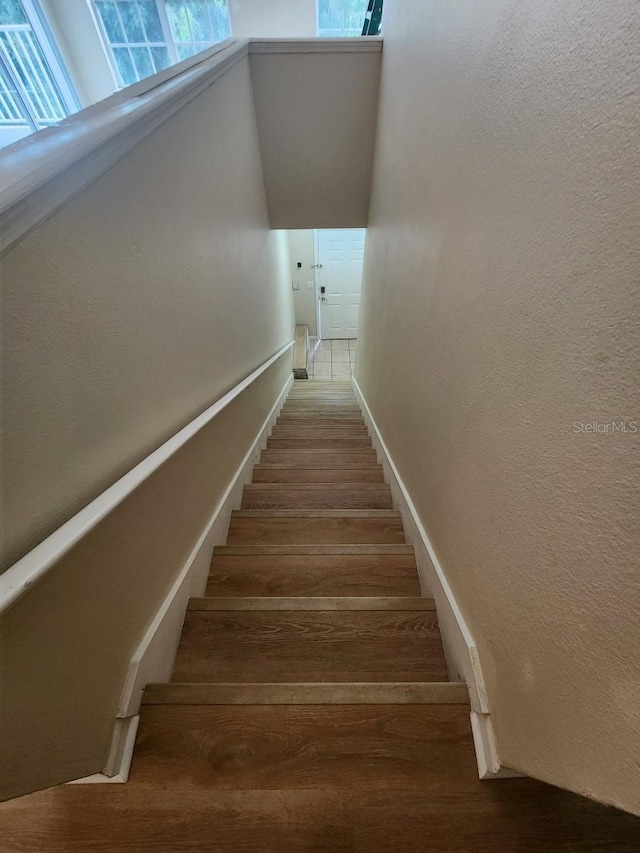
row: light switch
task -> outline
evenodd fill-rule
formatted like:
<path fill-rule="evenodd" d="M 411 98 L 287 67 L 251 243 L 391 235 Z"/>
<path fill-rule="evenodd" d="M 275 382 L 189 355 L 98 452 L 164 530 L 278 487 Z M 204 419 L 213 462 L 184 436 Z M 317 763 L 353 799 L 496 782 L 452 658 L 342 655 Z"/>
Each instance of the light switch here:
<path fill-rule="evenodd" d="M 293 281 L 292 284 L 292 289 L 295 291 L 299 291 L 300 289 L 300 283 L 297 281 Z"/>
<path fill-rule="evenodd" d="M 313 281 L 309 281 L 309 279 L 306 283 L 307 288 L 309 289 L 313 289 L 314 287 L 315 286 Z"/>

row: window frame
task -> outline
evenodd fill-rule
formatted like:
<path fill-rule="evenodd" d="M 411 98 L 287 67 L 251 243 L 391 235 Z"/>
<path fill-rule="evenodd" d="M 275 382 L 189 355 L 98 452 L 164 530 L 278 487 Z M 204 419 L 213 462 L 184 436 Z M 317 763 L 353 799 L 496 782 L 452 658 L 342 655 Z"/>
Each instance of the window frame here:
<path fill-rule="evenodd" d="M 321 0 L 315 0 L 316 20 L 316 37 L 323 38 L 351 38 L 362 37 L 362 30 L 368 5 L 367 0 L 363 0 L 364 6 L 363 23 L 356 33 L 356 28 L 345 29 L 344 24 L 345 11 L 344 4 L 344 0 L 341 0 L 342 16 L 342 27 L 340 27 L 340 34 L 336 35 L 324 35 L 324 33 L 335 31 L 336 28 L 320 28 L 320 4 Z"/>
<path fill-rule="evenodd" d="M 32 97 L 17 73 L 12 62 L 7 61 L 0 51 L 0 71 L 12 99 L 22 113 L 23 123 L 0 120 L 0 128 L 28 126 L 30 134 L 58 123 L 71 114 L 81 109 L 81 103 L 74 88 L 38 0 L 19 0 L 28 23 L 17 25 L 2 25 L 4 31 L 30 31 L 42 54 L 45 65 L 44 71 L 50 75 L 57 91 L 55 94 L 64 115 L 51 121 L 43 121 L 31 105 Z M 41 82 L 36 75 L 32 78 L 38 100 L 42 97 L 48 100 L 50 96 L 44 91 L 36 91 L 42 87 L 35 85 Z"/>
<path fill-rule="evenodd" d="M 152 42 L 131 43 L 127 42 L 112 44 L 110 40 L 99 10 L 95 0 L 90 0 L 91 8 L 99 34 L 106 49 L 106 54 L 116 81 L 118 81 L 118 91 L 136 83 L 125 83 L 114 52 L 114 48 L 127 48 L 160 46 L 160 43 Z M 161 0 L 154 0 L 157 9 L 164 40 L 162 46 L 166 48 L 169 56 L 170 65 L 179 62 L 171 34 L 170 27 L 165 5 Z M 118 17 L 124 34 L 124 25 L 118 9 Z M 116 0 L 116 10 L 119 5 Z"/>
<path fill-rule="evenodd" d="M 171 66 L 183 61 L 198 52 L 208 49 L 218 42 L 201 42 L 195 41 L 185 42 L 181 41 L 176 42 L 172 31 L 166 4 L 166 0 L 154 0 L 161 25 L 164 41 L 162 46 L 167 49 Z M 119 82 L 118 91 L 136 83 L 125 83 L 119 68 L 114 51 L 114 47 L 142 47 L 159 46 L 159 43 L 148 42 L 142 43 L 118 43 L 113 45 L 110 40 L 95 0 L 89 0 L 92 12 L 101 38 L 105 47 L 109 62 L 115 78 Z M 180 57 L 180 47 L 197 47 L 196 51 L 187 57 Z M 207 7 L 211 30 L 213 35 L 213 22 Z M 227 2 L 227 9 L 229 16 L 229 29 L 231 35 L 231 20 Z M 190 35 L 194 35 L 189 19 Z M 123 20 L 119 17 L 120 23 L 124 30 Z"/>

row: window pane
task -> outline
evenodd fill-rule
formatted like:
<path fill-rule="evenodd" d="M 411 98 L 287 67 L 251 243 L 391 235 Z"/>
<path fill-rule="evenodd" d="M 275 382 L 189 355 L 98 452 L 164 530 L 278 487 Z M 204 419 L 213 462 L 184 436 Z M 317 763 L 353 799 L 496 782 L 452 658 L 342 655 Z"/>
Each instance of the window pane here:
<path fill-rule="evenodd" d="M 176 42 L 192 42 L 192 38 L 186 6 L 184 0 L 167 0 L 166 6 L 171 29 L 173 37 Z"/>
<path fill-rule="evenodd" d="M 139 80 L 146 78 L 155 72 L 148 49 L 145 47 L 137 47 L 135 48 L 131 48 L 131 52 L 137 72 Z"/>
<path fill-rule="evenodd" d="M 186 59 L 194 55 L 199 52 L 203 47 L 191 44 L 186 44 L 184 45 L 177 45 L 177 51 L 179 59 L 182 60 Z"/>
<path fill-rule="evenodd" d="M 189 15 L 189 19 L 193 36 L 192 41 L 213 43 L 213 38 L 210 25 L 206 3 L 199 0 L 189 0 L 187 6 Z"/>
<path fill-rule="evenodd" d="M 105 2 L 105 0 L 97 0 L 96 6 L 101 18 L 110 44 L 117 44 L 125 42 L 125 38 L 120 23 L 116 9 L 116 2 Z"/>
<path fill-rule="evenodd" d="M 21 4 L 19 0 L 0 0 L 0 25 L 5 25 L 28 24 L 28 21 Z"/>
<path fill-rule="evenodd" d="M 231 37 L 231 30 L 230 19 L 227 0 L 209 0 L 209 12 L 212 25 L 214 42 L 222 41 Z"/>
<path fill-rule="evenodd" d="M 347 30 L 351 29 L 356 30 L 361 34 L 364 24 L 368 4 L 367 0 L 344 0 L 344 28 Z"/>
<path fill-rule="evenodd" d="M 151 47 L 150 51 L 156 72 L 166 68 L 171 64 L 168 51 L 166 47 Z"/>
<path fill-rule="evenodd" d="M 118 5 L 124 28 L 126 41 L 130 43 L 142 43 L 146 41 L 140 18 L 139 17 L 135 0 L 119 0 Z"/>
<path fill-rule="evenodd" d="M 138 77 L 129 53 L 129 48 L 113 48 L 113 53 L 124 85 L 129 85 L 138 81 Z"/>
<path fill-rule="evenodd" d="M 41 44 L 21 3 L 16 0 L 0 0 L 0 125 L 6 129 L 0 136 L 0 145 L 9 144 L 37 129 L 55 124 L 65 118 L 73 108 L 71 104 L 72 92 L 65 88 L 64 69 L 57 65 L 55 59 L 47 60 Z M 47 39 L 47 29 L 43 28 L 43 37 Z M 70 99 L 69 105 L 65 97 Z"/>
<path fill-rule="evenodd" d="M 0 33 L 0 48 L 6 62 L 16 81 L 22 86 L 23 96 L 35 115 L 39 124 L 49 124 L 58 122 L 68 114 L 63 99 L 35 36 L 29 27 L 18 30 L 10 30 Z"/>
<path fill-rule="evenodd" d="M 22 108 L 19 97 L 13 84 L 10 78 L 6 77 L 1 65 L 0 68 L 0 124 L 22 124 L 27 122 L 22 115 Z"/>
<path fill-rule="evenodd" d="M 160 43 L 164 43 L 164 37 L 160 20 L 155 0 L 140 0 L 139 5 L 140 14 L 143 22 L 146 35 L 146 41 Z"/>
<path fill-rule="evenodd" d="M 341 30 L 343 25 L 342 14 L 342 0 L 317 0 L 318 4 L 318 24 L 319 30 Z"/>

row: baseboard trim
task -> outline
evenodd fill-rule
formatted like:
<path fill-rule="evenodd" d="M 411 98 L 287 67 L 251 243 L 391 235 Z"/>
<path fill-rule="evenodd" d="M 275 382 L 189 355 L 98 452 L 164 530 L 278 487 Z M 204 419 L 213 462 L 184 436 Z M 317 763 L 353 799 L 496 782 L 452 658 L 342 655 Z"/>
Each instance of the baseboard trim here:
<path fill-rule="evenodd" d="M 109 756 L 103 773 L 74 780 L 71 784 L 126 782 L 129 774 L 143 693 L 146 684 L 169 681 L 172 672 L 189 598 L 204 596 L 214 546 L 225 544 L 232 511 L 240 508 L 243 488 L 251 479 L 253 468 L 266 444 L 268 436 L 278 416 L 293 381 L 291 373 L 263 424 L 166 597 L 132 657 L 122 690 L 115 722 Z"/>
<path fill-rule="evenodd" d="M 421 586 L 423 595 L 435 598 L 449 675 L 451 681 L 465 681 L 468 686 L 471 705 L 471 722 L 480 779 L 497 779 L 521 775 L 501 765 L 499 758 L 483 673 L 477 647 L 411 497 L 395 465 L 365 398 L 356 379 L 352 378 L 354 389 L 375 449 L 384 471 L 385 481 L 390 485 L 394 507 L 400 511 L 407 541 L 414 546 Z"/>
<path fill-rule="evenodd" d="M 126 719 L 116 720 L 108 759 L 104 772 L 95 774 L 68 782 L 67 784 L 85 784 L 126 783 L 128 779 L 140 716 L 135 715 Z"/>

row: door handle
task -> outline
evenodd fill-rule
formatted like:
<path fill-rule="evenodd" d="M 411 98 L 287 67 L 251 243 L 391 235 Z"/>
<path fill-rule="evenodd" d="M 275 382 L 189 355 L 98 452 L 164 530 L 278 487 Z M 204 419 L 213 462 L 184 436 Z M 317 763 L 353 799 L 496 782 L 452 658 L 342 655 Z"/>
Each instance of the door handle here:
<path fill-rule="evenodd" d="M 320 297 L 320 301 L 324 302 L 328 302 L 328 300 L 325 296 L 321 296 L 323 297 Z"/>
<path fill-rule="evenodd" d="M 312 266 L 311 268 L 317 269 L 321 269 L 323 268 L 323 264 L 321 263 L 317 263 L 313 265 Z"/>

